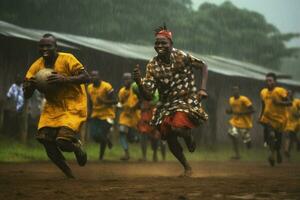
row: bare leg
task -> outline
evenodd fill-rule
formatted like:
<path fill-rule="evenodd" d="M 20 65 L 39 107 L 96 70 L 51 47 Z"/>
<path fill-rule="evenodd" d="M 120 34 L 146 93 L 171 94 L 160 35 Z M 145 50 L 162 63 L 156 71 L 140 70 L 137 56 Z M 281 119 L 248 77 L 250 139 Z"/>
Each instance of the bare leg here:
<path fill-rule="evenodd" d="M 191 167 L 187 161 L 186 158 L 183 153 L 183 150 L 179 142 L 178 141 L 176 133 L 172 132 L 168 134 L 167 137 L 166 137 L 169 148 L 172 153 L 182 165 L 184 168 L 184 176 L 190 176 L 192 171 Z"/>
<path fill-rule="evenodd" d="M 58 168 L 62 170 L 62 172 L 67 176 L 65 177 L 71 178 L 75 178 L 71 170 L 68 166 L 65 161 L 65 159 L 61 152 L 58 148 L 54 142 L 43 141 L 39 140 L 44 146 L 47 154 L 50 159 Z"/>
<path fill-rule="evenodd" d="M 229 135 L 229 136 L 232 141 L 233 146 L 233 150 L 235 154 L 236 155 L 231 158 L 233 159 L 240 159 L 239 149 L 238 146 L 238 142 L 237 138 L 231 135 Z"/>
<path fill-rule="evenodd" d="M 151 146 L 153 153 L 153 162 L 157 162 L 158 160 L 157 156 L 157 152 L 159 140 L 154 138 L 151 138 Z"/>
<path fill-rule="evenodd" d="M 140 142 L 142 154 L 142 159 L 141 157 L 140 161 L 146 161 L 147 159 L 147 144 L 148 136 L 144 134 L 140 136 Z"/>
<path fill-rule="evenodd" d="M 106 141 L 101 141 L 99 147 L 100 145 L 99 159 L 99 160 L 103 160 L 104 154 L 106 149 L 106 145 L 107 145 Z"/>
<path fill-rule="evenodd" d="M 164 161 L 166 160 L 166 145 L 165 141 L 160 141 L 160 145 L 163 162 Z"/>

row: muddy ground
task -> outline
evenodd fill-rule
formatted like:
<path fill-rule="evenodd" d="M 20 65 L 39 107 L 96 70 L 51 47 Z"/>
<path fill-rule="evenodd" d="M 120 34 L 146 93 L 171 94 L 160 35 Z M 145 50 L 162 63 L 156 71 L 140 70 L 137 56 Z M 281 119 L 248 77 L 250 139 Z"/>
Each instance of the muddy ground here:
<path fill-rule="evenodd" d="M 76 163 L 70 163 L 73 169 L 77 179 L 73 180 L 66 179 L 62 173 L 49 162 L 21 163 L 0 163 L 0 200 L 7 200 L 15 199 L 20 200 L 26 199 L 37 200 L 48 199 L 64 200 L 79 199 L 84 200 L 89 199 L 118 200 L 137 199 L 164 200 L 223 199 L 300 199 L 300 163 L 285 163 L 272 168 L 267 163 L 259 162 L 205 162 L 193 162 L 194 175 L 190 178 L 182 178 L 177 176 L 182 172 L 179 164 L 175 162 L 153 163 L 149 162 L 145 163 L 131 162 L 127 163 L 121 162 L 95 162 L 89 163 L 83 168 L 76 165 Z"/>

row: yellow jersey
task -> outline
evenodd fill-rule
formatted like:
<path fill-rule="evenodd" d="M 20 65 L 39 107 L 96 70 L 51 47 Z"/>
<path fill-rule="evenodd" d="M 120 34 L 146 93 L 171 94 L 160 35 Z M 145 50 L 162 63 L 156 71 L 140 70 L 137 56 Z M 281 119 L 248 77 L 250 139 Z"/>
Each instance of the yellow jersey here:
<path fill-rule="evenodd" d="M 266 88 L 262 90 L 260 95 L 263 102 L 264 102 L 265 106 L 263 113 L 260 120 L 261 122 L 270 126 L 274 129 L 279 131 L 283 131 L 286 125 L 287 121 L 287 110 L 286 106 L 282 105 L 279 105 L 273 102 L 277 101 L 282 100 L 288 96 L 287 90 L 281 87 L 276 87 L 271 91 Z"/>
<path fill-rule="evenodd" d="M 87 97 L 84 84 L 65 84 L 61 86 L 56 88 L 55 87 L 55 92 L 49 94 L 45 94 L 46 101 L 41 114 L 38 126 L 38 130 L 44 127 L 60 127 L 65 126 L 70 128 L 75 131 L 79 131 L 81 123 L 86 120 L 87 116 Z M 77 73 L 85 68 L 83 66 L 72 54 L 59 52 L 56 60 L 54 64 L 53 68 L 56 72 L 65 76 L 73 76 L 79 74 Z M 33 63 L 26 74 L 26 79 L 29 79 L 35 76 L 36 73 L 42 69 L 46 68 L 45 66 L 44 59 L 41 57 Z"/>
<path fill-rule="evenodd" d="M 300 99 L 294 99 L 292 103 L 292 106 L 287 107 L 287 124 L 285 130 L 285 132 L 297 132 L 299 129 L 299 117 L 295 116 L 300 113 Z"/>
<path fill-rule="evenodd" d="M 133 91 L 131 88 L 127 89 L 124 87 L 122 87 L 119 92 L 118 94 L 119 102 L 120 102 L 122 106 L 122 110 L 120 114 L 119 120 L 119 124 L 122 125 L 124 125 L 132 128 L 136 128 L 141 116 L 141 112 L 139 108 L 137 108 L 137 104 L 139 103 L 139 100 L 137 96 Z"/>
<path fill-rule="evenodd" d="M 101 98 L 103 100 L 107 100 L 107 95 L 113 91 L 113 88 L 110 83 L 103 81 L 101 81 L 99 86 L 95 86 L 94 84 L 89 84 L 88 87 L 88 93 L 93 104 L 91 117 L 93 118 L 97 118 L 101 120 L 114 119 L 115 117 L 115 110 L 113 105 L 111 104 L 105 104 L 101 102 Z"/>
<path fill-rule="evenodd" d="M 248 111 L 248 107 L 252 106 L 252 101 L 251 103 L 250 99 L 245 96 L 239 96 L 239 98 L 235 99 L 234 97 L 230 97 L 229 102 L 231 108 L 234 113 L 240 113 Z M 241 128 L 248 129 L 252 128 L 253 124 L 252 123 L 252 114 L 248 114 L 238 115 L 233 114 L 229 122 L 231 125 L 237 128 Z"/>

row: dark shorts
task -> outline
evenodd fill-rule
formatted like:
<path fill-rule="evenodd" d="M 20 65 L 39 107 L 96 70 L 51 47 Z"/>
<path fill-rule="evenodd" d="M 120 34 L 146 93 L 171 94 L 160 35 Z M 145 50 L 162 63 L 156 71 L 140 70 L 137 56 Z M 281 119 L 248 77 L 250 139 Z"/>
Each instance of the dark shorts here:
<path fill-rule="evenodd" d="M 77 143 L 79 139 L 79 133 L 78 133 L 67 127 L 54 127 L 56 128 L 50 127 L 46 127 L 39 129 L 37 134 L 36 137 L 37 140 L 42 141 L 54 142 L 58 139 L 68 140 L 69 141 Z"/>
<path fill-rule="evenodd" d="M 110 129 L 112 125 L 105 120 L 101 120 L 96 118 L 93 118 L 89 120 L 90 132 L 91 137 L 97 142 L 105 141 Z"/>

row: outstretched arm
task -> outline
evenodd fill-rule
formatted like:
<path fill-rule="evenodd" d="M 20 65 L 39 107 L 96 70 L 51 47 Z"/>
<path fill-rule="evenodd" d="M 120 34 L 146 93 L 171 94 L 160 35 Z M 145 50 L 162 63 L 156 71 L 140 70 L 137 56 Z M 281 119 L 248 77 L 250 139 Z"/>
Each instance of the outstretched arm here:
<path fill-rule="evenodd" d="M 189 54 L 187 54 L 187 64 L 191 65 L 192 66 L 197 69 L 200 69 L 201 71 L 201 86 L 198 93 L 199 99 L 203 99 L 208 97 L 207 91 L 206 90 L 208 75 L 208 68 L 205 62 L 194 57 Z"/>
<path fill-rule="evenodd" d="M 140 94 L 147 100 L 152 100 L 152 97 L 153 93 L 147 88 L 146 87 L 142 82 L 141 72 L 140 67 L 139 65 L 136 65 L 133 72 L 133 78 L 136 83 L 137 83 L 139 90 Z"/>

